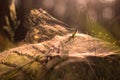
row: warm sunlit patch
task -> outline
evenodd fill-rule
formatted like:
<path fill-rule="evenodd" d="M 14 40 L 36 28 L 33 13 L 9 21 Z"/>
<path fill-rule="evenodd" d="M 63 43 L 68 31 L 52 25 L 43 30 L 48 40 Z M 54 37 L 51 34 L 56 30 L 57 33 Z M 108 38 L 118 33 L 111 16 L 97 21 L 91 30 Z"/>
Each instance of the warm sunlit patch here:
<path fill-rule="evenodd" d="M 81 33 L 76 33 L 75 36 L 78 37 L 87 37 L 85 38 L 91 37 L 89 35 Z M 71 36 L 73 34 L 68 35 Z"/>

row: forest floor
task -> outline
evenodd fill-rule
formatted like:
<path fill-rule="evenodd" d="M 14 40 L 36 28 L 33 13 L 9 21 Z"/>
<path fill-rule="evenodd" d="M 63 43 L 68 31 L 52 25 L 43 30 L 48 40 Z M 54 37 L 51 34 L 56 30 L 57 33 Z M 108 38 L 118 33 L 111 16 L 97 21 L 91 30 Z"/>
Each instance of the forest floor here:
<path fill-rule="evenodd" d="M 67 25 L 55 19 L 42 10 L 33 10 L 31 12 L 27 22 L 25 22 L 25 25 L 29 25 L 28 30 L 28 32 L 25 38 L 25 42 L 20 42 L 18 47 L 12 48 L 4 51 L 0 53 L 0 80 L 119 80 L 120 78 L 120 55 L 119 53 L 120 51 L 118 47 L 108 42 L 93 37 L 86 34 L 79 33 L 77 32 L 73 37 L 74 29 L 71 33 L 67 28 L 63 27 Z M 40 15 L 41 12 L 44 15 Z"/>

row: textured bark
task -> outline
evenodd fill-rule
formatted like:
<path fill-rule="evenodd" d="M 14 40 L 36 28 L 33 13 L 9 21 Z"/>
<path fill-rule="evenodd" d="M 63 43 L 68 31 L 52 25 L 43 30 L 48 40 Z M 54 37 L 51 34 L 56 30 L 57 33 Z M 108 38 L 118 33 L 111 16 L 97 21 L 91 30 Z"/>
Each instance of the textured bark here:
<path fill-rule="evenodd" d="M 118 80 L 120 79 L 119 75 L 120 69 L 119 70 L 120 65 L 119 61 L 120 57 L 117 53 L 113 53 L 118 49 L 116 47 L 108 43 L 98 39 L 93 38 L 87 35 L 81 34 L 76 34 L 76 36 L 74 38 L 70 39 L 68 38 L 72 35 L 58 36 L 57 36 L 52 39 L 48 41 L 45 41 L 41 43 L 33 44 L 28 44 L 2 52 L 1 54 L 0 52 L 0 79 L 3 80 L 67 80 L 65 79 L 72 80 L 98 80 L 102 79 L 109 80 Z"/>
<path fill-rule="evenodd" d="M 11 47 L 15 46 L 15 43 L 35 43 L 42 42 L 48 40 L 52 38 L 56 35 L 64 35 L 70 32 L 70 30 L 66 24 L 61 21 L 58 20 L 53 17 L 45 11 L 44 10 L 40 8 L 41 9 L 36 9 L 30 10 L 30 12 L 25 14 L 27 15 L 22 17 L 24 17 L 23 24 L 21 21 L 21 23 L 18 27 L 17 25 L 13 27 L 11 25 L 7 25 L 7 22 L 6 20 L 5 20 L 5 24 L 4 24 L 4 22 L 0 22 L 2 24 L 0 28 L 1 28 L 0 31 L 0 51 L 2 51 Z M 2 17 L 6 17 L 4 16 L 10 14 L 8 11 L 8 14 L 1 15 Z M 17 26 L 17 27 L 15 30 L 14 28 Z M 8 18 L 7 19 L 12 19 L 10 18 L 12 17 Z M 3 21 L 4 19 L 2 20 L 0 21 Z M 11 22 L 9 23 L 14 23 L 12 22 Z M 6 26 L 3 26 L 5 25 L 6 24 Z M 15 14 L 14 16 L 16 16 Z M 17 21 L 16 19 L 15 21 Z M 21 25 L 23 26 L 20 26 Z"/>
<path fill-rule="evenodd" d="M 25 41 L 30 43 L 34 43 L 37 42 L 35 43 L 42 42 L 48 40 L 52 38 L 56 35 L 64 35 L 68 33 L 69 33 L 70 29 L 69 32 L 67 28 L 68 26 L 66 24 L 61 21 L 57 19 L 56 19 L 49 14 L 47 12 L 40 8 L 41 9 L 35 9 L 31 10 L 27 17 L 26 16 L 26 20 L 23 24 L 26 30 L 26 34 L 25 36 L 24 34 L 25 38 L 24 37 Z"/>
<path fill-rule="evenodd" d="M 92 37 L 84 34 L 78 34 L 80 33 L 74 34 L 70 34 L 70 30 L 65 28 L 66 24 L 54 18 L 48 14 L 48 13 L 41 9 L 33 9 L 35 10 L 31 10 L 29 14 L 25 17 L 25 21 L 23 25 L 22 29 L 25 29 L 25 32 L 19 31 L 19 29 L 17 29 L 15 36 L 16 42 L 18 38 L 18 42 L 22 40 L 25 40 L 25 42 L 30 43 L 37 43 L 35 44 L 25 44 L 15 48 L 11 49 L 5 51 L 0 53 L 0 80 L 102 80 L 100 79 L 107 80 L 119 80 L 120 78 L 119 73 L 120 75 L 120 56 L 116 53 L 120 51 L 119 50 L 116 46 L 109 43 Z M 4 41 L 5 39 L 1 37 L 2 35 L 0 36 L 0 40 Z M 19 39 L 19 38 L 22 33 L 22 38 Z M 6 45 L 3 42 L 2 45 Z"/>

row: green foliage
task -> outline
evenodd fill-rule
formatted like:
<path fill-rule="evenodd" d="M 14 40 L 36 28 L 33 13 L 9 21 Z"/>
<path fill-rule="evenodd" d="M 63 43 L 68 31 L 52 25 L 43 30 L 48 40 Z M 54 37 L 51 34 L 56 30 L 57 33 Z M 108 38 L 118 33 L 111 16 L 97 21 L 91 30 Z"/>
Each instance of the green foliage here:
<path fill-rule="evenodd" d="M 94 37 L 104 40 L 111 43 L 112 44 L 118 46 L 117 44 L 119 44 L 119 43 L 109 31 L 103 26 L 96 21 L 94 21 L 88 17 L 87 24 L 87 28 L 88 34 L 89 34 Z"/>

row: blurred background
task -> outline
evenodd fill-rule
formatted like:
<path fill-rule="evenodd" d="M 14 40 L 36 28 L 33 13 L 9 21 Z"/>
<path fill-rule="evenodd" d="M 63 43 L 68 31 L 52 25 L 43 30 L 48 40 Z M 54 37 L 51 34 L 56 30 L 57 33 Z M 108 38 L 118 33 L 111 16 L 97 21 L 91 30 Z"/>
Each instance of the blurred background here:
<path fill-rule="evenodd" d="M 68 24 L 70 26 L 78 29 L 79 32 L 82 33 L 88 34 L 93 36 L 110 42 L 114 44 L 119 45 L 120 43 L 120 0 L 1 0 L 0 3 L 0 25 L 0 34 L 4 34 L 8 36 L 7 39 L 10 35 L 10 38 L 8 38 L 12 40 L 11 36 L 16 38 L 21 37 L 16 33 L 20 34 L 22 31 L 22 33 L 26 32 L 23 30 L 25 30 L 23 26 L 25 19 L 25 18 L 32 8 L 42 8 L 56 18 L 57 18 Z M 10 25 L 12 27 L 9 27 Z M 7 25 L 8 27 L 6 27 Z M 5 16 L 7 17 L 4 17 Z M 3 29 L 4 28 L 6 29 Z M 10 29 L 7 29 L 8 28 Z M 4 30 L 6 31 L 3 31 Z"/>
<path fill-rule="evenodd" d="M 106 40 L 118 45 L 120 42 L 120 0 L 37 0 L 37 3 L 34 4 L 39 5 L 48 12 L 55 17 L 61 20 L 66 23 L 72 27 L 73 27 L 77 28 L 79 32 L 89 34 L 96 37 Z"/>

